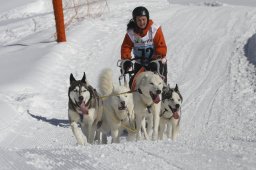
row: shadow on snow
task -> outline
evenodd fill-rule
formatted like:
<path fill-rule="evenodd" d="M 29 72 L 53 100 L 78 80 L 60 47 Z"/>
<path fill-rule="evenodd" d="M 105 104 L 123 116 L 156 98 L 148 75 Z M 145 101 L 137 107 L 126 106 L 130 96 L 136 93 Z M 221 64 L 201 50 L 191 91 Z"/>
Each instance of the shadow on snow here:
<path fill-rule="evenodd" d="M 69 121 L 70 120 L 64 119 L 57 119 L 55 118 L 49 119 L 45 117 L 41 116 L 35 115 L 29 112 L 29 110 L 26 112 L 33 118 L 39 121 L 42 121 L 58 127 L 68 128 L 70 126 Z"/>

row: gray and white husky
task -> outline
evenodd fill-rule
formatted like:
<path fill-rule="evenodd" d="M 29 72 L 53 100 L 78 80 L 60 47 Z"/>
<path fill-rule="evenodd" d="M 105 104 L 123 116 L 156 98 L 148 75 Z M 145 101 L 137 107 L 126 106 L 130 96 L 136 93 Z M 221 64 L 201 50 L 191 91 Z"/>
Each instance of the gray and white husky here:
<path fill-rule="evenodd" d="M 175 87 L 176 88 L 170 88 L 168 84 L 168 86 L 164 86 L 162 95 L 161 110 L 160 118 L 159 133 L 159 137 L 162 141 L 164 132 L 166 126 L 167 124 L 167 138 L 171 138 L 174 140 L 176 139 L 178 131 L 179 131 L 180 114 L 181 104 L 183 100 L 182 96 L 181 95 L 177 83 Z"/>
<path fill-rule="evenodd" d="M 113 82 L 112 69 L 105 69 L 100 73 L 99 83 L 99 87 L 101 95 L 103 95 L 103 109 L 102 122 L 101 126 L 98 130 L 97 135 L 99 135 L 99 132 L 102 132 L 102 143 L 107 144 L 107 135 L 110 131 L 112 138 L 112 143 L 120 143 L 120 134 L 123 129 L 126 129 L 128 132 L 128 141 L 133 140 L 135 135 L 135 117 L 134 112 L 133 95 L 130 91 L 128 85 L 114 85 Z M 98 141 L 100 136 L 97 136 Z"/>
<path fill-rule="evenodd" d="M 93 141 L 98 122 L 101 120 L 102 114 L 102 102 L 98 96 L 97 92 L 92 86 L 87 83 L 85 72 L 81 80 L 77 80 L 74 78 L 72 72 L 70 75 L 70 85 L 68 93 L 69 100 L 68 107 L 68 117 L 71 125 L 72 131 L 79 145 L 83 145 L 88 142 L 89 143 L 93 143 Z"/>

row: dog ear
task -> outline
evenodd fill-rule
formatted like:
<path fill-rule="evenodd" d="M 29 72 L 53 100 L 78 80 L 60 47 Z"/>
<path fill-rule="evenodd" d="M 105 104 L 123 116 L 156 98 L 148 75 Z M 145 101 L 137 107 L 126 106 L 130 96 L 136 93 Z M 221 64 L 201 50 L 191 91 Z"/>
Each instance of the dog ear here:
<path fill-rule="evenodd" d="M 174 91 L 178 92 L 179 90 L 177 83 L 174 89 Z"/>
<path fill-rule="evenodd" d="M 85 71 L 81 80 L 82 83 L 86 83 L 86 76 Z"/>
<path fill-rule="evenodd" d="M 72 73 L 70 75 L 70 84 L 71 84 L 75 81 L 76 81 Z"/>

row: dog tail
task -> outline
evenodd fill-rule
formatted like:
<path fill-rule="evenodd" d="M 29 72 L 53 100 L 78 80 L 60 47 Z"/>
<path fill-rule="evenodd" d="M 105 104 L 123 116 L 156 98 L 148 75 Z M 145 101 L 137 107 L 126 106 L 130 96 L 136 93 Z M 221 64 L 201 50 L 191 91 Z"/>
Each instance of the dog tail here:
<path fill-rule="evenodd" d="M 113 90 L 113 87 L 112 70 L 108 68 L 103 70 L 102 71 L 99 78 L 99 85 L 100 93 L 104 96 L 109 95 L 111 94 Z"/>

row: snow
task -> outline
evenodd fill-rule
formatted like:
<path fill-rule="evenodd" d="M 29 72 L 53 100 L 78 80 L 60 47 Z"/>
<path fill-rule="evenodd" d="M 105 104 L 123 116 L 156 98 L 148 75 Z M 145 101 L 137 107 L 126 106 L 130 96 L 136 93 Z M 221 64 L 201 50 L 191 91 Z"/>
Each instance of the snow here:
<path fill-rule="evenodd" d="M 254 0 L 167 0 L 171 3 L 176 3 L 188 5 L 199 4 L 210 4 L 208 3 L 217 4 L 215 3 L 220 4 L 229 4 L 233 5 L 248 6 L 254 6 L 256 5 L 256 1 Z"/>
<path fill-rule="evenodd" d="M 218 1 L 200 0 L 162 0 L 142 1 L 128 0 L 121 3 L 117 0 L 108 0 L 108 7 L 102 15 L 81 17 L 76 19 L 67 28 L 67 42 L 58 44 L 54 40 L 55 27 L 51 4 L 51 0 L 11 0 L 0 7 L 0 106 L 0 169 L 139 169 L 188 169 L 193 170 L 204 169 L 256 169 L 256 71 L 255 67 L 256 61 L 256 2 L 252 0 L 222 0 Z M 182 110 L 181 131 L 176 141 L 166 139 L 162 141 L 152 141 L 126 142 L 124 138 L 120 144 L 95 145 L 77 146 L 67 119 L 67 107 L 68 99 L 67 94 L 70 72 L 79 79 L 85 71 L 88 81 L 96 88 L 100 70 L 107 67 L 112 68 L 117 82 L 119 74 L 119 70 L 116 63 L 119 58 L 120 48 L 132 10 L 139 5 L 144 5 L 149 9 L 151 18 L 156 22 L 161 24 L 168 47 L 168 79 L 171 86 L 178 84 L 184 99 Z M 66 19 L 72 15 L 72 10 L 65 10 Z M 222 5 L 208 5 L 217 3 Z"/>

